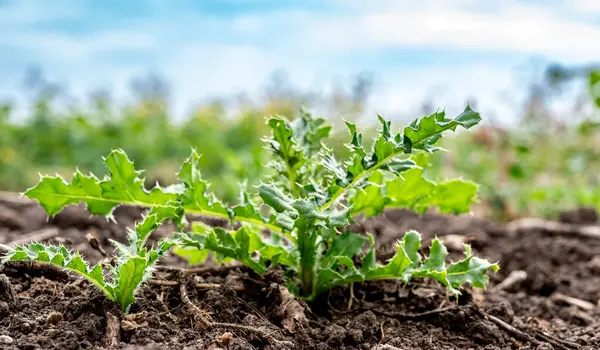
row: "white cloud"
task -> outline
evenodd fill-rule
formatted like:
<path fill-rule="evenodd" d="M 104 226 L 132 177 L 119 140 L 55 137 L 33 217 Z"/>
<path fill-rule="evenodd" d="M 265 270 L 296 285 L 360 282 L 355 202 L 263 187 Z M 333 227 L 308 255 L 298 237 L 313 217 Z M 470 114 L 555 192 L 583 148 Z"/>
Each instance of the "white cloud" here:
<path fill-rule="evenodd" d="M 518 14 L 513 15 L 479 14 L 463 12 L 453 13 L 383 13 L 364 16 L 357 24 L 358 35 L 362 35 L 364 42 L 382 45 L 420 47 L 447 47 L 459 49 L 489 50 L 498 52 L 511 51 L 528 54 L 540 54 L 569 59 L 578 59 L 582 57 L 598 59 L 600 55 L 600 47 L 590 44 L 600 36 L 600 26 L 561 20 L 550 16 L 530 14 L 526 17 Z"/>
<path fill-rule="evenodd" d="M 579 12 L 591 14 L 596 14 L 600 13 L 600 2 L 599 2 L 595 0 L 565 0 L 573 9 Z"/>
<path fill-rule="evenodd" d="M 455 2 L 435 0 L 428 0 L 417 3 L 377 1 L 371 6 L 355 3 L 354 11 L 333 17 L 313 16 L 294 21 L 298 16 L 270 18 L 263 23 L 284 22 L 294 26 L 302 41 L 325 50 L 372 50 L 384 47 L 407 48 L 449 48 L 459 50 L 475 50 L 479 52 L 512 52 L 525 55 L 537 54 L 559 59 L 579 62 L 600 59 L 600 46 L 591 44 L 600 36 L 600 22 L 591 22 L 553 1 L 554 6 L 526 4 L 510 1 L 497 3 L 493 8 L 481 8 L 481 2 L 466 0 Z"/>

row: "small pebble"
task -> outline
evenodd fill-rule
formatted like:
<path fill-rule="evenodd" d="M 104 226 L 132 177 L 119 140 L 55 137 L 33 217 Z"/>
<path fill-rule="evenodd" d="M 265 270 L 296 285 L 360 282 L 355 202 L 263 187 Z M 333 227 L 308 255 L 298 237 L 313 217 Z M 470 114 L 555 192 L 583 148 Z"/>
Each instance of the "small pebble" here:
<path fill-rule="evenodd" d="M 0 318 L 5 317 L 10 314 L 10 307 L 8 303 L 3 301 L 0 301 Z"/>
<path fill-rule="evenodd" d="M 27 322 L 23 322 L 20 327 L 20 331 L 24 334 L 29 334 L 32 330 L 32 326 Z"/>
<path fill-rule="evenodd" d="M 10 336 L 4 335 L 0 335 L 0 344 L 12 344 L 14 340 Z"/>
<path fill-rule="evenodd" d="M 590 269 L 591 270 L 596 273 L 600 273 L 600 255 L 596 255 L 587 263 L 589 264 L 587 264 Z"/>
<path fill-rule="evenodd" d="M 228 346 L 230 343 L 233 337 L 233 334 L 230 332 L 226 332 L 221 335 L 217 337 L 216 342 L 218 345 L 223 346 Z"/>
<path fill-rule="evenodd" d="M 59 312 L 55 311 L 53 311 L 49 313 L 46 319 L 46 324 L 50 325 L 54 325 L 61 321 L 63 319 L 63 315 Z"/>

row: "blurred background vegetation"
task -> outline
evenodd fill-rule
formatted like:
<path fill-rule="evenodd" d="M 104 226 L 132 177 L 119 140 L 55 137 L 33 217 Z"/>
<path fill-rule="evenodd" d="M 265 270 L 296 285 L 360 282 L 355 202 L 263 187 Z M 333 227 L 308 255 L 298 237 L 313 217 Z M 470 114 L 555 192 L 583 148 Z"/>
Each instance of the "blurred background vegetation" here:
<path fill-rule="evenodd" d="M 135 97 L 131 103 L 119 104 L 105 90 L 90 94 L 87 101 L 73 105 L 63 104 L 64 89 L 58 84 L 46 80 L 39 70 L 31 70 L 25 78 L 29 103 L 26 116 L 14 119 L 15 109 L 11 100 L 0 104 L 0 191 L 22 191 L 36 182 L 40 173 L 58 173 L 68 179 L 75 168 L 101 175 L 105 173 L 101 158 L 114 148 L 123 148 L 141 169 L 146 169 L 147 185 L 172 183 L 180 162 L 195 148 L 202 154 L 203 177 L 214 183 L 211 189 L 228 201 L 236 201 L 241 179 L 247 179 L 246 186 L 251 186 L 264 174 L 268 156 L 261 139 L 268 131 L 264 122 L 266 116 L 280 114 L 292 119 L 305 107 L 318 104 L 335 127 L 331 145 L 339 154 L 344 152 L 343 142 L 349 141 L 341 117 L 350 121 L 363 115 L 372 84 L 368 76 L 358 75 L 350 87 L 339 87 L 329 94 L 301 91 L 291 88 L 280 75 L 275 75 L 265 90 L 260 103 L 254 103 L 241 96 L 219 98 L 203 102 L 194 107 L 185 121 L 175 122 L 169 115 L 169 85 L 158 76 L 148 75 L 132 80 L 131 89 Z M 432 179 L 459 176 L 480 183 L 480 202 L 477 209 L 483 215 L 504 220 L 525 216 L 555 217 L 559 211 L 584 206 L 600 207 L 600 123 L 597 118 L 597 110 L 590 112 L 582 108 L 587 102 L 600 107 L 600 71 L 592 67 L 567 67 L 554 65 L 546 67 L 544 77 L 524 87 L 530 92 L 518 123 L 508 126 L 489 120 L 483 114 L 484 123 L 459 137 L 447 137 L 442 144 L 450 152 L 439 152 L 431 157 L 432 163 L 427 172 Z M 576 81 L 583 82 L 588 86 L 581 95 L 573 98 L 569 118 L 558 117 L 549 112 L 548 103 L 562 93 L 563 87 Z M 435 112 L 435 101 L 424 101 L 420 115 Z M 362 127 L 376 128 L 376 115 L 372 115 Z M 236 107 L 234 113 L 227 107 L 233 101 Z M 476 110 L 476 101 L 470 101 Z"/>

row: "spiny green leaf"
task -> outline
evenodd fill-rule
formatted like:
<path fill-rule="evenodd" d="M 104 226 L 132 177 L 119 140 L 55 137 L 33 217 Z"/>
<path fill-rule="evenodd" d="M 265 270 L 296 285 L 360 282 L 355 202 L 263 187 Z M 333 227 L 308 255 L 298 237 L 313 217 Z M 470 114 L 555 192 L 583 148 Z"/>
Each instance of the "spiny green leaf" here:
<path fill-rule="evenodd" d="M 498 265 L 490 263 L 484 259 L 473 257 L 469 246 L 465 245 L 465 259 L 446 266 L 445 260 L 448 254 L 446 247 L 437 239 L 433 240 L 430 249 L 430 255 L 423 260 L 419 252 L 421 245 L 421 235 L 415 231 L 410 231 L 396 244 L 397 252 L 385 265 L 378 265 L 375 259 L 375 253 L 373 245 L 373 239 L 371 235 L 367 237 L 370 244 L 370 248 L 362 261 L 361 269 L 355 267 L 353 262 L 348 256 L 344 255 L 329 258 L 326 265 L 321 265 L 318 276 L 319 285 L 316 290 L 323 291 L 338 285 L 354 282 L 383 279 L 398 278 L 407 284 L 412 278 L 421 277 L 431 278 L 437 280 L 449 289 L 452 294 L 457 295 L 461 294 L 458 288 L 469 282 L 475 288 L 485 288 L 489 280 L 487 275 L 489 271 L 498 272 Z M 358 245 L 358 241 L 352 243 L 355 249 Z"/>
<path fill-rule="evenodd" d="M 281 231 L 281 228 L 268 222 L 260 213 L 259 209 L 251 203 L 246 193 L 242 193 L 242 201 L 237 205 L 227 209 L 220 201 L 215 198 L 214 194 L 208 192 L 208 183 L 202 180 L 198 166 L 198 162 L 200 157 L 194 150 L 189 158 L 182 164 L 180 171 L 178 175 L 184 185 L 184 189 L 181 193 L 179 197 L 185 211 L 187 212 L 228 219 L 232 221 L 237 221 L 260 226 L 265 227 L 273 231 Z"/>
<path fill-rule="evenodd" d="M 472 256 L 472 251 L 470 245 L 465 245 L 465 259 L 456 262 L 449 265 L 447 269 L 447 281 L 451 287 L 456 288 L 466 283 L 470 283 L 473 287 L 480 288 L 485 288 L 489 280 L 487 273 L 488 269 L 496 272 L 500 269 L 497 264 L 490 264 L 487 260 Z"/>
<path fill-rule="evenodd" d="M 385 186 L 386 197 L 390 199 L 387 202 L 390 207 L 403 208 L 409 208 L 418 212 L 422 212 L 431 207 L 437 207 L 441 212 L 457 214 L 469 212 L 471 204 L 475 203 L 478 189 L 474 182 L 459 180 L 454 180 L 438 183 L 429 180 L 423 177 L 423 169 L 415 168 L 406 171 L 399 177 L 386 183 Z"/>
<path fill-rule="evenodd" d="M 198 164 L 200 155 L 194 151 L 183 163 L 178 174 L 178 178 L 183 182 L 185 189 L 181 195 L 182 205 L 189 210 L 199 212 L 208 212 L 226 217 L 230 216 L 228 211 L 222 203 L 216 199 L 213 193 L 208 193 L 208 183 L 202 180 Z"/>
<path fill-rule="evenodd" d="M 145 190 L 143 186 L 144 180 L 139 177 L 141 171 L 136 171 L 133 164 L 122 150 L 113 150 L 104 160 L 110 175 L 101 181 L 93 175 L 86 176 L 77 171 L 74 175 L 71 183 L 67 183 L 61 176 L 52 177 L 48 176 L 42 176 L 40 182 L 35 186 L 29 189 L 24 193 L 27 197 L 37 200 L 50 216 L 60 212 L 65 206 L 85 202 L 89 211 L 95 215 L 109 216 L 117 205 L 122 204 L 145 205 L 149 204 L 156 205 L 163 205 L 172 200 L 176 200 L 176 194 L 158 186 L 149 191 Z"/>
<path fill-rule="evenodd" d="M 176 255 L 186 260 L 188 265 L 197 265 L 205 262 L 210 255 L 210 251 L 203 249 L 199 249 L 195 247 L 189 246 L 177 246 L 171 251 Z"/>
<path fill-rule="evenodd" d="M 389 199 L 384 196 L 382 191 L 384 187 L 382 183 L 384 178 L 383 173 L 376 171 L 371 176 L 368 181 L 369 185 L 363 189 L 359 188 L 354 195 L 350 197 L 349 201 L 353 204 L 351 210 L 352 214 L 362 213 L 366 216 L 374 216 L 383 212 L 385 205 L 388 203 Z"/>
<path fill-rule="evenodd" d="M 385 184 L 387 197 L 389 198 L 390 206 L 401 207 L 412 209 L 418 212 L 424 211 L 428 206 L 428 199 L 436 188 L 435 183 L 423 177 L 423 170 L 419 168 L 415 168 L 406 171 L 399 177 L 394 180 L 389 181 Z"/>
<path fill-rule="evenodd" d="M 257 208 L 254 204 L 250 202 L 249 194 L 247 192 L 243 191 L 240 196 L 240 202 L 235 206 L 231 210 L 234 218 L 238 217 L 242 217 L 256 220 L 262 222 L 266 221 L 260 214 Z"/>
<path fill-rule="evenodd" d="M 311 158 L 321 151 L 323 146 L 322 141 L 328 137 L 331 130 L 331 126 L 325 124 L 325 118 L 317 118 L 313 116 L 305 111 L 302 111 L 299 118 L 295 119 L 292 124 L 292 126 L 294 133 L 294 137 L 299 146 L 303 149 L 305 156 L 310 159 Z"/>
<path fill-rule="evenodd" d="M 451 180 L 437 184 L 430 200 L 432 206 L 437 206 L 441 212 L 446 213 L 459 214 L 469 212 L 471 204 L 476 202 L 477 189 L 478 189 L 477 185 L 473 182 L 460 180 Z"/>
<path fill-rule="evenodd" d="M 29 189 L 24 194 L 30 198 L 36 199 L 49 215 L 54 215 L 60 212 L 65 206 L 82 202 L 87 204 L 88 209 L 92 214 L 110 216 L 114 208 L 121 204 L 127 204 L 148 207 L 171 205 L 176 202 L 181 203 L 185 212 L 211 216 L 262 226 L 277 231 L 278 227 L 269 224 L 249 202 L 245 202 L 230 209 L 225 207 L 213 194 L 208 192 L 208 183 L 202 180 L 198 166 L 199 156 L 194 150 L 182 165 L 177 175 L 182 182 L 165 188 L 158 186 L 149 191 L 144 188 L 144 179 L 140 177 L 141 171 L 135 169 L 134 164 L 122 150 L 113 150 L 104 160 L 110 174 L 100 181 L 95 175 L 86 176 L 76 171 L 70 184 L 59 176 L 53 177 L 43 176 L 37 185 Z"/>
<path fill-rule="evenodd" d="M 87 262 L 83 259 L 79 253 L 71 253 L 68 249 L 63 246 L 48 246 L 37 243 L 31 243 L 25 246 L 18 246 L 4 255 L 0 261 L 1 265 L 11 261 L 33 261 L 53 264 L 59 267 L 76 273 L 82 276 L 95 285 L 104 292 L 107 298 L 114 301 L 115 296 L 105 282 L 101 264 L 90 267 Z"/>
<path fill-rule="evenodd" d="M 264 203 L 273 208 L 277 213 L 286 212 L 295 212 L 292 199 L 281 191 L 280 189 L 273 185 L 267 184 L 260 184 L 258 187 L 260 197 L 263 199 Z"/>
<path fill-rule="evenodd" d="M 151 208 L 148 214 L 146 214 L 142 220 L 136 224 L 135 228 L 129 232 L 129 242 L 133 253 L 137 253 L 141 249 L 152 232 L 159 228 L 161 224 L 169 220 L 173 220 L 174 222 L 179 224 L 184 218 L 183 208 L 175 203 L 168 205 L 155 206 Z"/>
<path fill-rule="evenodd" d="M 300 117 L 291 122 L 282 117 L 270 118 L 267 123 L 271 128 L 272 136 L 266 140 L 275 156 L 273 160 L 269 163 L 269 167 L 275 171 L 276 175 L 272 180 L 286 189 L 292 194 L 306 196 L 303 190 L 305 184 L 318 177 L 322 168 L 319 163 L 312 160 L 325 148 L 321 141 L 328 136 L 331 129 L 325 122 L 324 118 L 316 118 L 302 110 Z"/>
<path fill-rule="evenodd" d="M 423 264 L 422 269 L 433 271 L 443 271 L 445 268 L 445 260 L 448 254 L 446 247 L 437 238 L 432 241 L 429 256 L 425 260 Z"/>
<path fill-rule="evenodd" d="M 432 152 L 440 149 L 433 146 L 441 137 L 443 132 L 447 130 L 455 131 L 458 126 L 468 129 L 479 123 L 481 120 L 480 114 L 476 112 L 468 105 L 463 112 L 454 119 L 446 118 L 444 111 L 434 113 L 421 119 L 417 119 L 404 129 L 403 142 L 403 146 L 406 153 L 411 153 L 413 149 L 418 149 Z"/>
<path fill-rule="evenodd" d="M 113 273 L 117 278 L 110 286 L 116 300 L 122 307 L 123 311 L 127 311 L 130 305 L 135 302 L 135 293 L 139 286 L 148 276 L 146 272 L 149 267 L 147 258 L 137 256 L 131 256 L 119 261 Z"/>
<path fill-rule="evenodd" d="M 380 266 L 368 271 L 366 274 L 365 279 L 395 278 L 399 278 L 406 283 L 410 280 L 413 270 L 417 268 L 421 261 L 420 255 L 418 252 L 420 248 L 420 235 L 415 231 L 408 231 L 402 240 L 396 246 L 397 252 L 389 261 L 386 265 Z"/>
<path fill-rule="evenodd" d="M 295 258 L 283 246 L 268 242 L 260 236 L 260 234 L 245 225 L 233 232 L 229 232 L 219 227 L 212 228 L 200 223 L 194 223 L 192 232 L 188 233 L 181 233 L 177 236 L 181 243 L 178 247 L 193 247 L 199 250 L 207 250 L 216 254 L 216 260 L 222 260 L 226 258 L 231 258 L 239 261 L 252 269 L 258 273 L 263 273 L 267 270 L 266 262 L 268 261 L 285 264 L 291 266 L 295 265 Z M 255 254 L 259 255 L 258 261 L 251 256 Z"/>
<path fill-rule="evenodd" d="M 328 259 L 336 257 L 343 256 L 351 258 L 361 252 L 367 240 L 365 237 L 348 231 L 344 231 L 341 235 L 337 235 L 333 242 L 331 246 L 323 257 L 323 265 L 326 266 L 328 265 Z"/>
<path fill-rule="evenodd" d="M 323 209 L 330 206 L 352 188 L 365 188 L 364 179 L 370 177 L 372 173 L 379 169 L 391 171 L 397 175 L 401 173 L 417 167 L 417 165 L 413 160 L 399 158 L 404 154 L 409 154 L 416 150 L 424 150 L 430 152 L 437 150 L 434 145 L 442 136 L 443 132 L 449 130 L 455 131 L 459 125 L 467 129 L 477 124 L 481 119 L 478 113 L 467 106 L 465 110 L 454 119 L 446 118 L 445 113 L 440 112 L 415 120 L 408 126 L 404 128 L 404 134 L 397 134 L 392 137 L 391 128 L 391 123 L 378 116 L 383 128 L 375 138 L 372 150 L 368 153 L 364 148 L 361 135 L 354 124 L 346 122 L 352 138 L 348 147 L 352 153 L 349 160 L 345 161 L 343 169 L 332 155 L 327 155 L 321 162 L 322 167 L 329 171 L 329 176 L 333 178 L 328 189 L 329 198 L 323 205 Z M 373 212 L 379 212 L 379 209 L 370 207 Z"/>

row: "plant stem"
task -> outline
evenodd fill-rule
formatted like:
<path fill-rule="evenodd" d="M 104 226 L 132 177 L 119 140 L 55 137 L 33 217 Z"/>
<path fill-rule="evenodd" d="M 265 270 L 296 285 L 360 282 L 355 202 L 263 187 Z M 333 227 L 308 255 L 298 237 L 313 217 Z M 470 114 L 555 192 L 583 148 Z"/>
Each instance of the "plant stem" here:
<path fill-rule="evenodd" d="M 318 235 L 310 229 L 305 229 L 298 232 L 298 249 L 300 257 L 300 268 L 299 275 L 301 284 L 300 293 L 303 297 L 311 297 L 314 293 L 315 281 L 316 253 L 316 240 Z"/>

